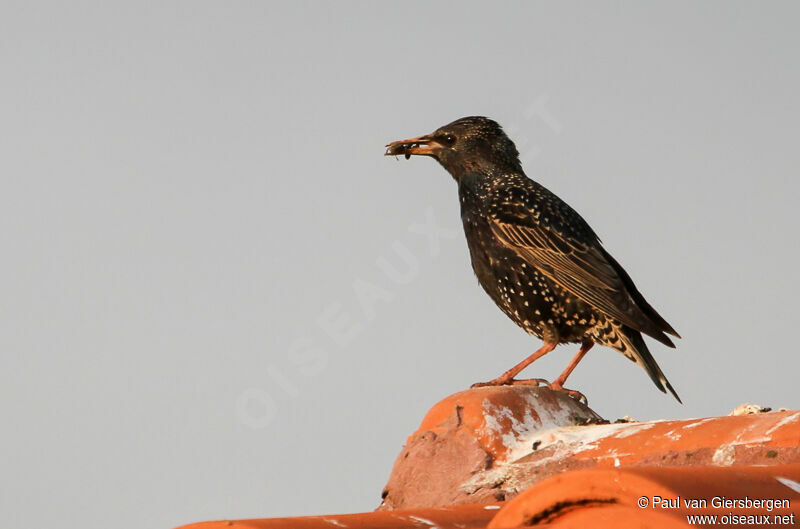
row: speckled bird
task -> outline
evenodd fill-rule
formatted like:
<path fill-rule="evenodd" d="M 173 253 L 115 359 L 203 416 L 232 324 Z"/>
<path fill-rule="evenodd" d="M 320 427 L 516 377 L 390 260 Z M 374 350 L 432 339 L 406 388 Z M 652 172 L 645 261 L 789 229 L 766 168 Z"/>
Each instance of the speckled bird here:
<path fill-rule="evenodd" d="M 565 380 L 595 343 L 615 349 L 642 367 L 662 392 L 668 390 L 680 402 L 679 397 L 648 350 L 643 333 L 670 347 L 675 346 L 667 335 L 681 337 L 644 298 L 622 266 L 604 249 L 599 238 L 583 218 L 560 198 L 524 174 L 515 145 L 496 122 L 486 117 L 465 117 L 442 127 L 427 135 L 393 142 L 387 145 L 386 155 L 433 156 L 452 176 L 458 185 L 462 221 L 474 271 L 480 284 L 501 310 L 520 327 L 543 341 L 542 347 L 521 362 L 493 380 L 475 386 L 521 383 L 543 383 L 555 390 L 565 391 L 574 397 L 584 399 L 580 392 L 564 389 Z M 581 343 L 580 349 L 562 373 L 551 384 L 541 379 L 514 380 L 520 371 L 561 343 Z"/>

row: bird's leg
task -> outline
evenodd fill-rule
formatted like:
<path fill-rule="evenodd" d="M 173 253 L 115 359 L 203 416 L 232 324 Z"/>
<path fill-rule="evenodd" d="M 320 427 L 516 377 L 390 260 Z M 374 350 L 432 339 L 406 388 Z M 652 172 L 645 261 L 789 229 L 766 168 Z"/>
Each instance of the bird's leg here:
<path fill-rule="evenodd" d="M 578 352 L 558 378 L 556 379 L 549 385 L 550 389 L 558 391 L 562 391 L 574 398 L 585 403 L 589 403 L 584 395 L 578 391 L 565 389 L 563 385 L 567 378 L 586 354 L 590 350 L 594 344 L 594 342 L 587 340 L 583 342 L 581 347 Z"/>
<path fill-rule="evenodd" d="M 583 342 L 581 347 L 575 356 L 560 375 L 553 381 L 552 386 L 555 386 L 560 389 L 563 389 L 563 384 L 578 364 L 595 343 L 589 340 Z"/>
<path fill-rule="evenodd" d="M 473 384 L 472 387 L 507 385 L 515 382 L 514 377 L 521 371 L 537 359 L 551 351 L 556 347 L 557 343 L 545 342 L 542 347 L 524 360 L 498 377 L 488 382 L 481 382 Z M 542 379 L 530 379 L 539 381 Z M 519 381 L 524 383 L 526 381 Z"/>

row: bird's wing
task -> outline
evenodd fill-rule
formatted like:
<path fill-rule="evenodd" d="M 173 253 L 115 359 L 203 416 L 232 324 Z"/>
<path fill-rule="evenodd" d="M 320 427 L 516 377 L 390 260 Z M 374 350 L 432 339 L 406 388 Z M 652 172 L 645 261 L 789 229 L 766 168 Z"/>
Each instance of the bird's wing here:
<path fill-rule="evenodd" d="M 500 209 L 489 219 L 490 228 L 500 243 L 514 251 L 564 289 L 598 310 L 630 327 L 650 335 L 669 346 L 672 342 L 663 334 L 662 330 L 645 314 L 635 301 L 609 255 L 602 248 L 599 241 L 587 225 L 581 230 L 558 229 L 558 224 L 553 222 L 546 226 L 536 221 L 529 213 L 521 215 L 519 210 L 511 211 Z"/>

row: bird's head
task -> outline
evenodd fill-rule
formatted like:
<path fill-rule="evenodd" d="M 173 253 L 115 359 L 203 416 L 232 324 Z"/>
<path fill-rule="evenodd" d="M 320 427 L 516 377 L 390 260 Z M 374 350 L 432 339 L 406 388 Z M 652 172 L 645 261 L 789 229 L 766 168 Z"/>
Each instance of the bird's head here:
<path fill-rule="evenodd" d="M 429 134 L 409 139 L 396 141 L 388 144 L 385 154 L 390 156 L 403 155 L 408 159 L 411 155 L 432 156 L 457 180 L 465 173 L 476 171 L 521 171 L 518 152 L 514 144 L 508 137 L 498 123 L 486 117 L 475 116 L 462 118 L 444 126 Z"/>

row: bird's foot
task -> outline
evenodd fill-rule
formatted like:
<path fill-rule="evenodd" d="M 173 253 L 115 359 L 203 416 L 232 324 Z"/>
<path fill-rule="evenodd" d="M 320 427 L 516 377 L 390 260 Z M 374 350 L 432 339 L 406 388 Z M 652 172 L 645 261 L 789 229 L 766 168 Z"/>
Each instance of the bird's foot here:
<path fill-rule="evenodd" d="M 487 387 L 494 386 L 507 385 L 510 383 L 508 382 L 498 382 L 494 380 L 486 382 L 477 382 L 471 385 L 470 388 Z"/>
<path fill-rule="evenodd" d="M 588 400 L 586 396 L 577 390 L 572 390 L 564 388 L 562 384 L 557 380 L 552 383 L 545 379 L 540 378 L 518 379 L 499 377 L 487 382 L 480 382 L 472 384 L 470 388 L 510 385 L 521 385 L 544 386 L 551 390 L 564 393 L 570 397 L 588 406 Z"/>
<path fill-rule="evenodd" d="M 472 384 L 471 388 L 508 385 L 529 385 L 540 386 L 542 385 L 550 387 L 550 383 L 545 379 L 538 378 L 524 379 L 506 379 L 502 377 L 497 378 L 487 382 L 480 382 Z"/>
<path fill-rule="evenodd" d="M 532 378 L 528 379 L 511 380 L 511 385 L 525 385 L 542 386 L 549 387 L 551 383 L 545 379 L 541 378 Z"/>

